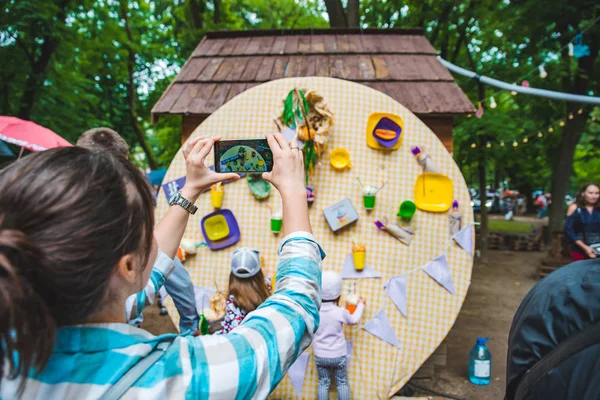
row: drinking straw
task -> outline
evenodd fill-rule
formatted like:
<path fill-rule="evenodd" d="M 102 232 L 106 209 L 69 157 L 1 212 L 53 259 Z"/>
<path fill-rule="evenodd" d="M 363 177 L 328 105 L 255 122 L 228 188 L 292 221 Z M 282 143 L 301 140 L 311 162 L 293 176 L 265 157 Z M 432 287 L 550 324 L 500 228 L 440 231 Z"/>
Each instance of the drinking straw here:
<path fill-rule="evenodd" d="M 357 176 L 356 178 L 358 182 L 361 187 L 361 188 L 364 193 L 364 187 L 359 177 Z"/>

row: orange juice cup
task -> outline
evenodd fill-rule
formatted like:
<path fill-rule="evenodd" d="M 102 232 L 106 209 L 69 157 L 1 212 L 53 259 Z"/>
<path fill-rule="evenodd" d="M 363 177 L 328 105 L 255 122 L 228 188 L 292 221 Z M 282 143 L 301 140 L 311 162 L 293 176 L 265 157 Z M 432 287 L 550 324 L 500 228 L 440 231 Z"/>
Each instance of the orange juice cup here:
<path fill-rule="evenodd" d="M 219 186 L 214 185 L 211 189 L 210 191 L 211 199 L 212 206 L 217 209 L 219 209 L 222 207 L 223 203 L 224 192 L 222 188 L 223 187 L 219 188 Z"/>
<path fill-rule="evenodd" d="M 363 271 L 365 266 L 366 260 L 366 250 L 353 250 L 352 254 L 354 266 L 356 271 Z"/>
<path fill-rule="evenodd" d="M 354 304 L 347 303 L 346 306 L 346 310 L 347 310 L 352 314 L 354 313 L 358 305 Z"/>

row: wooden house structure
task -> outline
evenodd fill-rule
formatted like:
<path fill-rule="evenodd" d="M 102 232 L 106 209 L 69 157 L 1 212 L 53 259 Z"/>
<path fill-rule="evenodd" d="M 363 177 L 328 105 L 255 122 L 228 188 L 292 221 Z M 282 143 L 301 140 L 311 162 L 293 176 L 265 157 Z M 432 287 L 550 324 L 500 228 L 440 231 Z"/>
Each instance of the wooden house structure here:
<path fill-rule="evenodd" d="M 194 129 L 206 118 L 226 102 L 238 94 L 256 85 L 275 79 L 303 76 L 322 76 L 345 79 L 369 86 L 392 97 L 419 117 L 440 139 L 448 150 L 452 152 L 452 119 L 454 115 L 467 114 L 475 111 L 473 105 L 456 83 L 450 73 L 437 59 L 436 52 L 420 28 L 398 29 L 350 29 L 259 30 L 211 32 L 207 33 L 176 77 L 152 109 L 153 120 L 165 115 L 182 115 L 182 141 L 186 140 Z"/>

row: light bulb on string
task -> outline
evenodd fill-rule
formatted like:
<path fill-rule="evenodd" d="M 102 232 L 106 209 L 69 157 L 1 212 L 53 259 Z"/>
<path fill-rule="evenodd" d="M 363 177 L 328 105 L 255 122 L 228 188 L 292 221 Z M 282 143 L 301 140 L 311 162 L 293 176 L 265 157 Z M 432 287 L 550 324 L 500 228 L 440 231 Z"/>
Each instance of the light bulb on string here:
<path fill-rule="evenodd" d="M 486 145 L 487 148 L 491 148 L 492 147 L 490 142 L 488 141 Z"/>
<path fill-rule="evenodd" d="M 562 127 L 566 124 L 564 123 L 566 122 L 562 121 L 558 124 Z"/>
<path fill-rule="evenodd" d="M 592 117 L 591 119 L 592 121 L 596 121 L 596 117 Z"/>
<path fill-rule="evenodd" d="M 504 147 L 504 141 L 501 141 L 500 144 L 501 147 Z"/>
<path fill-rule="evenodd" d="M 476 148 L 476 144 L 474 143 L 472 143 L 471 148 Z"/>
<path fill-rule="evenodd" d="M 572 43 L 569 43 L 568 46 L 568 55 L 571 57 L 575 56 L 574 55 L 574 47 Z"/>
<path fill-rule="evenodd" d="M 573 120 L 574 117 L 573 114 L 570 114 L 568 117 L 569 120 Z"/>
<path fill-rule="evenodd" d="M 516 147 L 514 148 L 518 147 L 518 143 L 515 139 L 515 141 L 513 141 L 513 147 Z"/>
<path fill-rule="evenodd" d="M 472 116 L 472 114 L 468 114 L 467 117 L 467 118 L 471 118 Z"/>
<path fill-rule="evenodd" d="M 527 143 L 528 142 L 528 138 L 524 138 L 523 141 L 523 143 Z"/>
<path fill-rule="evenodd" d="M 493 96 L 491 96 L 490 99 L 490 108 L 495 109 L 497 106 L 497 104 Z"/>
<path fill-rule="evenodd" d="M 540 133 L 539 131 L 537 136 L 541 138 L 542 136 L 543 138 L 543 134 L 540 130 Z"/>
<path fill-rule="evenodd" d="M 582 108 L 581 110 L 580 108 L 577 112 L 577 114 L 581 115 L 583 112 Z"/>
<path fill-rule="evenodd" d="M 518 92 L 514 90 L 512 90 L 511 93 L 513 96 L 517 95 Z M 516 83 L 513 82 L 513 86 L 517 86 Z"/>
<path fill-rule="evenodd" d="M 541 77 L 543 79 L 547 77 L 548 75 L 547 71 L 545 69 L 543 64 L 542 63 L 539 67 L 540 78 Z"/>
<path fill-rule="evenodd" d="M 548 127 L 548 132 L 553 132 L 553 128 L 551 126 L 549 129 Z"/>

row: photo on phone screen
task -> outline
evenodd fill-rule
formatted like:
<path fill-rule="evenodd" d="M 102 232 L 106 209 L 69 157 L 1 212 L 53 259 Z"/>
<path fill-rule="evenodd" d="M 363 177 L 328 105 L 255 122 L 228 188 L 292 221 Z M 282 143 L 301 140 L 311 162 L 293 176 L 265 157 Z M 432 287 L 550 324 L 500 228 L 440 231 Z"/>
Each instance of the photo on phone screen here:
<path fill-rule="evenodd" d="M 242 139 L 238 140 L 222 140 L 215 143 L 214 153 L 215 157 L 215 171 L 220 172 L 260 173 L 271 171 L 273 166 L 273 155 L 266 139 Z"/>

